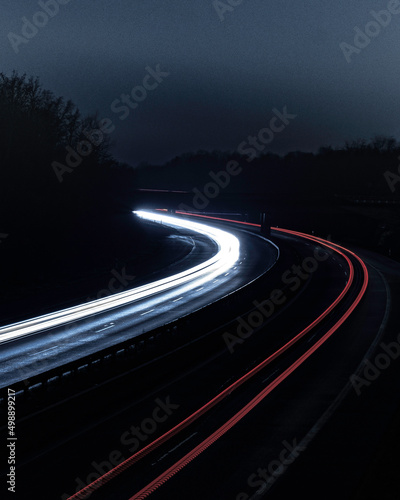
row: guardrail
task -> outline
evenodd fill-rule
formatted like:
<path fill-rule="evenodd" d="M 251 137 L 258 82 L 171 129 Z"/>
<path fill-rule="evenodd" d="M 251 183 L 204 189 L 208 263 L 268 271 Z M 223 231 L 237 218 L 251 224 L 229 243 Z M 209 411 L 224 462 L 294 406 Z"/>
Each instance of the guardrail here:
<path fill-rule="evenodd" d="M 282 269 L 275 265 L 271 270 L 265 272 L 251 282 L 232 292 L 217 301 L 172 322 L 92 354 L 12 384 L 18 400 L 27 404 L 57 398 L 57 393 L 61 391 L 64 397 L 90 388 L 113 377 L 135 370 L 196 341 L 216 333 L 223 328 L 227 329 L 229 324 L 236 324 L 236 317 L 249 310 L 249 305 L 256 294 L 259 298 L 265 295 L 267 289 L 273 289 L 281 275 Z M 0 393 L 0 408 L 4 407 L 6 400 L 6 388 L 1 388 Z M 210 326 L 210 318 L 218 318 L 218 322 L 214 322 Z M 223 346 L 222 340 L 220 336 L 218 338 Z M 300 255 L 296 260 L 300 261 Z M 234 310 L 234 318 L 231 317 Z"/>

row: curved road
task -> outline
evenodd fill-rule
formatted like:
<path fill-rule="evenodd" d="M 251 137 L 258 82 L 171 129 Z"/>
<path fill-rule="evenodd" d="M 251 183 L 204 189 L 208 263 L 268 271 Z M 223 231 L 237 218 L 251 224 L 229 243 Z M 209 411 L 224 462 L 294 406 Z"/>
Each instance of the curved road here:
<path fill-rule="evenodd" d="M 267 318 L 230 351 L 220 335 L 211 350 L 200 345 L 152 366 L 142 373 L 139 381 L 134 376 L 97 392 L 91 400 L 96 403 L 92 410 L 88 394 L 18 423 L 23 448 L 18 473 L 31 494 L 44 498 L 83 498 L 72 494 L 90 484 L 101 483 L 90 498 L 123 500 L 149 498 L 155 499 L 188 498 L 195 500 L 254 500 L 262 498 L 289 498 L 299 491 L 307 491 L 309 499 L 349 498 L 371 457 L 381 432 L 399 400 L 381 389 L 385 374 L 359 395 L 350 381 L 352 374 L 363 375 L 366 358 L 373 358 L 383 340 L 390 341 L 390 288 L 375 256 L 366 258 L 368 273 L 358 258 L 346 250 L 321 252 L 321 245 L 335 246 L 294 233 L 273 233 L 272 239 L 278 243 L 282 255 L 271 273 L 271 289 L 284 284 L 295 289 L 296 278 L 304 282 L 290 295 L 286 287 L 287 300 L 277 314 Z M 258 236 L 245 233 L 255 247 L 246 257 L 262 263 L 264 243 L 257 248 Z M 160 401 L 172 403 L 168 417 L 153 423 Z M 54 423 L 43 437 L 32 436 L 32 428 L 41 428 L 44 420 Z M 62 425 L 65 410 L 72 416 L 67 435 Z M 303 279 L 295 256 L 300 256 L 302 267 L 313 270 Z M 238 225 L 220 221 L 221 226 L 236 233 Z M 257 306 L 241 319 L 251 324 Z M 259 305 L 271 294 L 267 286 L 264 294 L 256 298 Z M 323 256 L 314 270 L 312 263 L 316 255 Z M 243 322 L 229 332 L 243 332 Z M 99 395 L 107 407 L 100 410 Z M 370 286 L 365 290 L 367 273 Z"/>
<path fill-rule="evenodd" d="M 271 268 L 279 257 L 278 248 L 263 237 L 236 230 L 229 233 L 206 225 L 158 213 L 140 212 L 140 217 L 174 227 L 180 236 L 189 237 L 201 248 L 199 252 L 192 251 L 182 264 L 186 266 L 178 273 L 146 285 L 72 308 L 0 328 L 0 366 L 1 388 L 129 339 L 156 328 L 203 307 L 243 286 Z M 204 244 L 204 237 L 210 241 L 207 248 Z"/>

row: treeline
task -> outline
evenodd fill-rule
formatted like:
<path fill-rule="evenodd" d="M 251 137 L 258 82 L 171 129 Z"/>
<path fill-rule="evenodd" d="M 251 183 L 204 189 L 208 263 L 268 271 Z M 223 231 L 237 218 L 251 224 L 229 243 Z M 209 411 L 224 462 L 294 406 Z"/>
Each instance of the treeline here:
<path fill-rule="evenodd" d="M 105 124 L 98 123 L 97 115 L 83 116 L 74 104 L 42 88 L 38 80 L 14 73 L 10 76 L 0 73 L 0 297 L 6 297 L 16 290 L 16 294 L 30 286 L 40 287 L 51 280 L 57 283 L 63 276 L 67 279 L 104 270 L 106 274 L 124 254 L 134 255 L 135 247 L 123 224 L 123 231 L 117 229 L 116 218 L 129 220 L 134 182 L 134 170 L 116 161 L 110 153 L 110 135 Z"/>
<path fill-rule="evenodd" d="M 338 148 L 321 147 L 318 153 L 292 152 L 284 156 L 269 153 L 263 154 L 252 160 L 235 152 L 201 151 L 181 155 L 161 166 L 141 164 L 138 169 L 138 184 L 142 187 L 166 189 L 181 189 L 191 191 L 194 187 L 200 189 L 210 180 L 210 171 L 215 173 L 225 170 L 229 161 L 237 161 L 241 169 L 240 174 L 231 178 L 228 186 L 224 189 L 224 193 L 254 193 L 278 196 L 293 197 L 300 200 L 333 200 L 339 196 L 365 196 L 389 199 L 399 198 L 400 188 L 399 164 L 400 144 L 392 137 L 375 137 L 371 141 L 357 140 Z"/>
<path fill-rule="evenodd" d="M 83 210 L 101 209 L 112 210 L 118 201 L 112 196 L 133 177 L 133 171 L 115 161 L 109 153 L 110 136 L 104 133 L 102 138 L 94 133 L 99 127 L 97 115 L 83 116 L 72 102 L 56 96 L 51 92 L 42 88 L 38 79 L 14 73 L 10 76 L 0 73 L 0 204 L 2 225 L 21 223 L 30 214 L 42 220 L 79 213 Z"/>
<path fill-rule="evenodd" d="M 400 260 L 400 168 L 400 145 L 394 138 L 378 136 L 369 141 L 359 140 L 350 142 L 339 148 L 323 147 L 316 153 L 292 152 L 283 156 L 267 153 L 251 159 L 234 152 L 202 151 L 182 155 L 161 166 L 141 164 L 137 171 L 137 182 L 140 187 L 186 191 L 183 204 L 196 209 L 241 211 L 248 214 L 252 211 L 256 219 L 260 209 L 268 211 L 272 224 L 327 236 L 375 250 Z"/>

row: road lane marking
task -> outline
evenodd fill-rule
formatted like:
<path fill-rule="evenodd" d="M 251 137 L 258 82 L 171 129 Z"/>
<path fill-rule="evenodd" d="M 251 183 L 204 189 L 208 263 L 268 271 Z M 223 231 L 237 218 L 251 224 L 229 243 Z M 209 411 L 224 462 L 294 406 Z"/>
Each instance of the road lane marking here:
<path fill-rule="evenodd" d="M 59 346 L 53 346 L 53 347 L 40 351 L 35 352 L 31 354 L 28 355 L 31 356 L 32 356 L 46 352 L 57 348 Z"/>
<path fill-rule="evenodd" d="M 196 435 L 199 433 L 195 432 L 193 434 L 184 440 L 173 448 L 163 455 L 155 462 L 150 465 L 154 466 L 155 465 L 166 457 L 171 453 L 177 449 L 183 444 L 191 439 Z"/>
<path fill-rule="evenodd" d="M 106 330 L 113 327 L 114 325 L 115 327 L 115 323 L 111 323 L 107 326 L 106 324 L 105 327 L 99 330 L 95 330 L 95 333 L 98 333 Z"/>
<path fill-rule="evenodd" d="M 141 316 L 148 314 L 154 311 L 154 309 L 147 311 L 143 313 L 141 313 Z"/>
<path fill-rule="evenodd" d="M 275 370 L 274 372 L 262 381 L 262 383 L 264 383 L 271 379 L 279 370 Z"/>

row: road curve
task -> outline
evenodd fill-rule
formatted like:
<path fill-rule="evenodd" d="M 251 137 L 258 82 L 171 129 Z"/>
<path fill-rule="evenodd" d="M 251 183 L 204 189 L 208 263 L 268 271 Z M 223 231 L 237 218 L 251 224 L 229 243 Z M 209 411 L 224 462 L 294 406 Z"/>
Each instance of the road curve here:
<path fill-rule="evenodd" d="M 153 214 L 149 212 L 140 211 L 135 214 L 144 219 L 174 227 L 190 229 L 206 235 L 217 243 L 219 249 L 217 254 L 203 263 L 177 274 L 164 279 L 153 282 L 125 292 L 118 293 L 106 298 L 100 299 L 25 321 L 20 322 L 0 328 L 0 343 L 14 340 L 23 336 L 36 333 L 73 322 L 94 314 L 103 313 L 120 306 L 139 301 L 183 284 L 188 284 L 187 291 L 202 285 L 229 270 L 239 258 L 240 243 L 236 237 L 224 231 L 201 224 L 175 218 L 160 214 Z"/>
<path fill-rule="evenodd" d="M 53 368 L 144 333 L 196 310 L 239 288 L 268 270 L 280 256 L 277 246 L 258 235 L 249 235 L 240 231 L 228 232 L 208 225 L 154 212 L 137 212 L 140 217 L 176 228 L 181 233 L 190 234 L 196 243 L 196 237 L 208 238 L 217 244 L 218 251 L 210 256 L 204 252 L 202 262 L 171 276 L 101 299 L 78 306 L 0 328 L 0 373 L 3 387 Z M 261 260 L 248 257 L 263 253 L 268 258 Z"/>
<path fill-rule="evenodd" d="M 240 421 L 300 366 L 336 332 L 358 305 L 365 293 L 368 283 L 368 272 L 364 263 L 353 253 L 339 246 L 318 238 L 298 232 L 280 229 L 280 232 L 296 236 L 324 246 L 337 253 L 346 261 L 348 268 L 348 279 L 343 289 L 337 297 L 324 312 L 312 321 L 309 325 L 276 351 L 243 376 L 230 385 L 206 404 L 166 433 L 161 436 L 125 461 L 71 497 L 70 500 L 75 500 L 96 490 L 137 462 L 156 448 L 178 434 L 182 430 L 199 418 L 268 365 L 296 344 L 300 339 L 313 330 L 341 303 L 355 285 L 354 280 L 355 275 L 354 266 L 349 256 L 358 262 L 362 270 L 362 283 L 348 305 L 331 327 L 291 364 L 274 378 L 264 389 L 212 434 L 205 439 L 150 483 L 133 496 L 129 500 L 141 500 L 146 498 L 191 462 Z"/>

